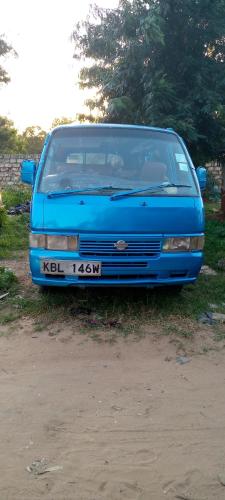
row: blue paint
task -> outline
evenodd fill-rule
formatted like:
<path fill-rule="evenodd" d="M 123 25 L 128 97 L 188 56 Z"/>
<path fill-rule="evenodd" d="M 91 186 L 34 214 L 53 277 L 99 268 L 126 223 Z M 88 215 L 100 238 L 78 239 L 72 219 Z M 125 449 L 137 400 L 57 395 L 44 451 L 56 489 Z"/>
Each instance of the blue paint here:
<path fill-rule="evenodd" d="M 21 162 L 21 179 L 24 183 L 33 185 L 35 177 L 36 169 L 36 163 L 32 160 L 25 160 Z"/>
<path fill-rule="evenodd" d="M 198 179 L 199 185 L 202 192 L 206 189 L 207 179 L 207 171 L 205 167 L 199 166 L 196 170 L 196 174 Z"/>
<path fill-rule="evenodd" d="M 202 251 L 176 251 L 167 253 L 163 251 L 163 243 L 167 237 L 189 237 L 202 236 L 204 232 L 204 211 L 198 179 L 192 161 L 182 140 L 173 130 L 137 126 L 97 124 L 99 125 L 69 125 L 57 127 L 48 135 L 37 167 L 31 162 L 23 162 L 21 176 L 23 181 L 33 184 L 33 193 L 31 219 L 31 230 L 34 234 L 76 236 L 79 240 L 78 250 L 49 250 L 45 248 L 30 248 L 30 264 L 33 283 L 38 285 L 61 286 L 141 286 L 148 287 L 194 283 L 201 268 L 203 257 Z M 164 139 L 167 156 L 167 175 L 170 183 L 187 185 L 191 182 L 191 189 L 175 188 L 157 190 L 160 182 L 153 183 L 150 190 L 146 191 L 149 182 L 139 178 L 139 166 L 134 163 L 133 171 L 137 173 L 137 181 L 133 175 L 129 182 L 124 174 L 126 157 L 130 152 L 120 148 L 120 133 L 122 142 L 129 139 L 129 134 L 134 134 L 134 139 L 138 141 L 136 150 L 132 153 L 141 165 L 141 154 L 146 156 L 142 163 L 163 171 L 165 161 L 151 160 L 152 149 L 142 145 L 142 133 L 148 145 L 148 136 L 156 137 L 160 145 L 154 154 L 160 154 Z M 102 268 L 101 276 L 50 275 L 41 273 L 41 260 L 101 262 Z M 70 183 L 70 167 L 74 181 L 78 174 L 80 185 L 54 188 L 54 183 Z M 112 160 L 112 172 L 108 183 L 104 163 L 108 164 Z M 127 242 L 127 249 L 119 251 L 115 246 L 119 240 Z M 88 147 L 84 152 L 83 139 L 88 133 L 91 138 Z M 101 150 L 93 149 L 98 140 L 98 135 L 103 136 Z M 96 171 L 96 184 L 92 186 L 94 167 Z M 110 134 L 114 134 L 116 138 L 114 150 Z M 93 159 L 98 154 L 98 164 L 93 167 Z M 181 182 L 179 176 L 189 176 L 187 181 Z M 123 166 L 115 166 L 115 161 L 124 161 Z M 63 168 L 54 158 L 54 154 L 56 159 L 62 158 Z M 174 147 L 178 147 L 179 153 L 174 153 Z M 92 131 L 95 135 L 96 140 L 92 141 Z M 74 138 L 72 150 L 71 143 L 74 132 Z M 176 158 L 176 169 L 173 165 Z M 70 191 L 67 196 L 66 189 Z"/>

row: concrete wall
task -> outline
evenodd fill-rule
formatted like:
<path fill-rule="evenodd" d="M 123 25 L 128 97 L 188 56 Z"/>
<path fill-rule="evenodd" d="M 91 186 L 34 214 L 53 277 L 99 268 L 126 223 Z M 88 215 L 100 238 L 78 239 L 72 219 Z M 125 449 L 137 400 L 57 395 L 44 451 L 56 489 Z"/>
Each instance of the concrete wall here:
<path fill-rule="evenodd" d="M 20 177 L 20 165 L 21 161 L 28 158 L 37 161 L 40 159 L 38 154 L 25 155 L 15 154 L 17 155 L 6 154 L 2 154 L 0 157 L 0 188 L 8 186 L 16 186 L 21 184 Z M 207 165 L 208 170 L 210 171 L 219 187 L 221 187 L 222 181 L 222 169 L 219 163 L 216 161 Z"/>

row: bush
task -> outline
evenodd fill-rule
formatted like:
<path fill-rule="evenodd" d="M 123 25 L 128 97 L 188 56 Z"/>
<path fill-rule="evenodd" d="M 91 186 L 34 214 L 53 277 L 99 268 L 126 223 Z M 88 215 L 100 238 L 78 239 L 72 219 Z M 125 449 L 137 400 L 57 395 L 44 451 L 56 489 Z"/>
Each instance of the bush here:
<path fill-rule="evenodd" d="M 0 229 L 6 221 L 6 212 L 5 208 L 0 206 Z"/>
<path fill-rule="evenodd" d="M 4 268 L 5 267 L 0 267 L 0 291 L 2 292 L 6 292 L 11 288 L 17 283 L 17 278 L 13 272 L 9 270 Z"/>
<path fill-rule="evenodd" d="M 31 190 L 30 188 L 22 187 L 14 187 L 12 188 L 7 188 L 3 190 L 2 195 L 2 201 L 7 211 L 10 207 L 14 207 L 17 205 L 22 204 L 31 199 Z"/>

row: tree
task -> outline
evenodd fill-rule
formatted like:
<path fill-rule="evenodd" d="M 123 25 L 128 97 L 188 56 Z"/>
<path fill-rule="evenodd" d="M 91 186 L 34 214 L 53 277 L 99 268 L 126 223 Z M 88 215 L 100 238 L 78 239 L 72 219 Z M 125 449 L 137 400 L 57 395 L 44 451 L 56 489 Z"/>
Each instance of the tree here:
<path fill-rule="evenodd" d="M 0 153 L 4 154 L 5 153 L 19 153 L 23 151 L 23 146 L 17 131 L 14 127 L 14 126 L 13 122 L 6 117 L 2 116 L 0 116 Z"/>
<path fill-rule="evenodd" d="M 21 135 L 15 127 L 13 122 L 6 117 L 0 117 L 0 153 L 12 153 L 33 154 L 37 153 L 37 154 L 41 153 L 45 137 L 47 133 L 38 126 L 31 126 L 27 127 Z"/>
<path fill-rule="evenodd" d="M 52 123 L 51 128 L 54 128 L 61 125 L 73 123 L 71 122 L 75 121 L 74 119 L 66 117 L 62 117 L 60 118 L 55 118 Z"/>
<path fill-rule="evenodd" d="M 41 153 L 46 135 L 46 132 L 39 126 L 30 126 L 25 129 L 25 130 L 21 136 L 21 141 L 23 145 L 23 148 L 24 152 L 29 154 Z"/>
<path fill-rule="evenodd" d="M 1 35 L 0 38 L 0 58 L 2 58 L 6 56 L 7 54 L 12 53 L 16 54 L 12 47 L 9 45 L 7 43 Z M 9 82 L 10 80 L 10 78 L 8 74 L 2 66 L 1 64 L 0 67 L 0 84 L 5 84 Z"/>
<path fill-rule="evenodd" d="M 17 131 L 14 127 L 13 122 L 4 116 L 0 116 L 0 153 L 15 153 L 19 152 L 21 145 L 19 137 Z M 16 54 L 12 47 L 4 40 L 3 36 L 0 36 L 0 59 L 6 56 L 7 54 L 12 53 Z M 0 87 L 2 84 L 6 84 L 11 80 L 8 74 L 0 64 Z"/>
<path fill-rule="evenodd" d="M 95 6 L 86 20 L 77 26 L 73 34 L 75 45 L 75 58 L 88 58 L 93 64 L 83 68 L 80 75 L 80 87 L 96 89 L 96 99 L 91 103 L 101 114 L 104 121 L 113 122 L 134 123 L 173 128 L 185 138 L 196 161 L 203 161 L 215 158 L 225 142 L 225 0 L 152 0 L 120 0 L 119 7 L 115 9 L 103 9 Z"/>
<path fill-rule="evenodd" d="M 96 120 L 91 114 L 79 113 L 78 115 L 77 113 L 74 119 L 65 117 L 57 118 L 54 119 L 52 123 L 51 128 L 54 128 L 61 125 L 70 124 L 76 122 L 82 123 L 87 122 L 95 122 Z"/>
<path fill-rule="evenodd" d="M 13 122 L 6 117 L 0 115 L 0 152 L 3 153 L 18 152 L 20 142 L 18 138 L 17 131 L 14 127 Z M 0 37 L 0 60 L 8 54 L 12 52 L 16 54 L 12 47 L 5 41 L 2 35 Z M 0 66 L 0 85 L 6 84 L 10 81 L 10 77 L 1 64 Z"/>
<path fill-rule="evenodd" d="M 76 115 L 77 122 L 82 123 L 96 123 L 97 121 L 96 116 L 95 118 L 92 114 L 80 113 Z"/>

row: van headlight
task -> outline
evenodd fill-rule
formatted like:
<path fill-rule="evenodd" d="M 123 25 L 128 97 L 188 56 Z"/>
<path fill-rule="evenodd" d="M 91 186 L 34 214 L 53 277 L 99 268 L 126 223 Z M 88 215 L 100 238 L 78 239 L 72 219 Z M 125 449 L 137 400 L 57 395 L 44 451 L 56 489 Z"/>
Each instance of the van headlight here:
<path fill-rule="evenodd" d="M 163 244 L 163 251 L 166 252 L 182 252 L 195 251 L 199 251 L 203 250 L 204 246 L 204 242 L 205 240 L 204 236 L 196 236 L 194 237 L 173 237 L 165 239 L 164 243 Z"/>
<path fill-rule="evenodd" d="M 74 251 L 78 249 L 78 237 L 74 236 L 63 236 L 57 235 L 57 236 L 41 234 L 30 233 L 29 238 L 29 243 L 31 248 L 42 248 L 50 250 L 55 250 Z"/>

